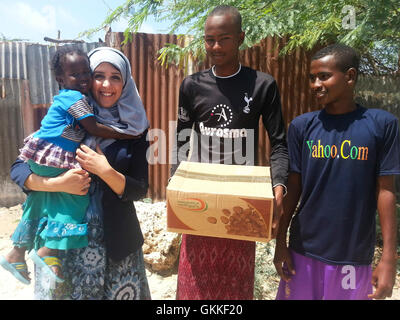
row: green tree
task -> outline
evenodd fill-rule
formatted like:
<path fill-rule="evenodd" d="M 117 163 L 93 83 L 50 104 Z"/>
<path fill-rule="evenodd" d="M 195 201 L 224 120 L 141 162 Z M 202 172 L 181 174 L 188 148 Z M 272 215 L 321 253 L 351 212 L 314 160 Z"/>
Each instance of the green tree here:
<path fill-rule="evenodd" d="M 288 41 L 285 47 L 281 50 L 282 55 L 300 47 L 311 50 L 317 43 L 322 45 L 334 42 L 340 42 L 353 46 L 362 54 L 363 72 L 376 74 L 400 72 L 400 4 L 399 0 L 331 0 L 327 1 L 315 0 L 205 0 L 127 0 L 107 16 L 102 25 L 88 32 L 92 33 L 111 24 L 122 16 L 128 17 L 129 21 L 128 27 L 125 31 L 125 41 L 129 40 L 132 32 L 137 32 L 142 24 L 151 14 L 158 21 L 172 21 L 168 32 L 175 33 L 183 26 L 192 37 L 189 44 L 185 47 L 169 44 L 160 51 L 160 59 L 164 63 L 176 62 L 181 63 L 190 55 L 200 60 L 204 58 L 205 53 L 202 40 L 204 23 L 208 13 L 217 5 L 224 4 L 233 5 L 239 9 L 243 18 L 243 28 L 246 33 L 246 40 L 242 48 L 250 47 L 269 36 L 288 37 Z"/>

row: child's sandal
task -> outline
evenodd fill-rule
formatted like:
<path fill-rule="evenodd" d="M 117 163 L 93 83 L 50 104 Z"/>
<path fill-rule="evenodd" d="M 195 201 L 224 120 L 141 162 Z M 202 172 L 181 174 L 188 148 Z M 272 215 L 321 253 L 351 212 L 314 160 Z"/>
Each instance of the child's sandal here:
<path fill-rule="evenodd" d="M 29 254 L 29 256 L 38 267 L 43 268 L 49 275 L 51 277 L 57 282 L 61 283 L 65 281 L 62 279 L 55 274 L 51 268 L 54 267 L 62 268 L 61 260 L 57 257 L 51 256 L 40 257 L 35 250 L 32 250 Z"/>
<path fill-rule="evenodd" d="M 0 264 L 4 269 L 8 271 L 17 279 L 21 282 L 27 285 L 31 284 L 30 283 L 30 280 L 24 277 L 21 273 L 26 272 L 28 275 L 28 271 L 26 263 L 24 262 L 9 263 L 4 257 L 0 257 Z"/>

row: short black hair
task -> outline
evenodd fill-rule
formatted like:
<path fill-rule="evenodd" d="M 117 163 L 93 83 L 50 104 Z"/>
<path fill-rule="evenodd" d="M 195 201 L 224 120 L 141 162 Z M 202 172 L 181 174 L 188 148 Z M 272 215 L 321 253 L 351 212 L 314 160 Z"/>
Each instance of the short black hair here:
<path fill-rule="evenodd" d="M 63 66 L 64 63 L 67 55 L 70 55 L 75 54 L 79 56 L 82 56 L 87 58 L 89 63 L 89 59 L 86 53 L 81 49 L 77 47 L 76 47 L 68 45 L 60 47 L 59 47 L 53 56 L 51 60 L 51 68 L 54 73 L 56 77 L 62 75 L 64 71 Z"/>
<path fill-rule="evenodd" d="M 238 32 L 242 32 L 242 18 L 240 13 L 237 8 L 229 5 L 218 5 L 220 6 L 216 6 L 209 14 L 208 17 L 217 16 L 228 14 L 232 16 L 234 23 L 238 28 Z"/>
<path fill-rule="evenodd" d="M 334 56 L 336 62 L 336 66 L 338 67 L 340 71 L 345 72 L 349 69 L 354 68 L 357 72 L 357 76 L 359 72 L 360 57 L 357 51 L 351 47 L 343 44 L 336 43 L 328 46 L 316 52 L 311 59 L 311 61 L 320 59 L 326 56 L 330 55 Z"/>

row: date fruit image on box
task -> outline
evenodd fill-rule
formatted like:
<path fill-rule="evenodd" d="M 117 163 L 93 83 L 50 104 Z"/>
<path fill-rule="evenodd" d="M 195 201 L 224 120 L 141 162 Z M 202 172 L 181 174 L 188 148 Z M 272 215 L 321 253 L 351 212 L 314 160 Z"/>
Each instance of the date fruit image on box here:
<path fill-rule="evenodd" d="M 167 188 L 167 230 L 174 232 L 217 237 L 266 242 L 271 239 L 271 226 L 272 220 L 273 198 L 269 167 L 229 165 L 189 162 L 183 161 L 172 178 Z"/>

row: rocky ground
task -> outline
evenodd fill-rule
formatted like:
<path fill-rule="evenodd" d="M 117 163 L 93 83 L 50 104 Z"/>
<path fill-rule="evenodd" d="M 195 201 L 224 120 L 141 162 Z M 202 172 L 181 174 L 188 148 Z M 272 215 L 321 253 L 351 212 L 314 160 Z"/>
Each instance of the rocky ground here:
<path fill-rule="evenodd" d="M 144 256 L 147 267 L 147 272 L 152 299 L 159 300 L 171 300 L 175 299 L 177 275 L 177 269 L 176 269 L 180 237 L 176 234 L 165 231 L 166 224 L 165 203 L 162 202 L 153 204 L 144 202 L 135 203 L 145 240 L 143 248 Z M 276 291 L 278 286 L 279 280 L 272 263 L 274 248 L 274 241 L 267 244 L 257 243 L 255 290 L 254 294 L 255 299 L 270 300 L 275 299 Z M 33 299 L 33 282 L 28 286 L 22 284 L 15 279 L 2 269 L 0 271 L 0 300 L 29 300 Z M 17 206 L 10 208 L 0 208 L 0 256 L 5 254 L 11 249 L 11 242 L 9 238 L 19 221 L 22 213 L 21 206 Z M 391 300 L 400 300 L 400 273 L 398 276 Z M 28 269 L 33 270 L 32 262 L 28 260 Z M 376 254 L 379 255 L 379 249 Z"/>

